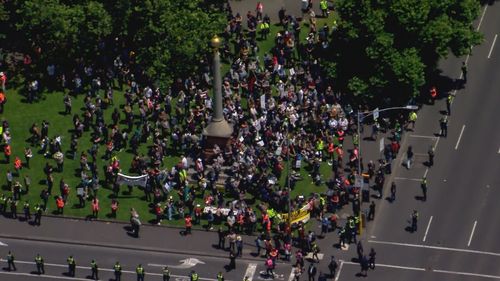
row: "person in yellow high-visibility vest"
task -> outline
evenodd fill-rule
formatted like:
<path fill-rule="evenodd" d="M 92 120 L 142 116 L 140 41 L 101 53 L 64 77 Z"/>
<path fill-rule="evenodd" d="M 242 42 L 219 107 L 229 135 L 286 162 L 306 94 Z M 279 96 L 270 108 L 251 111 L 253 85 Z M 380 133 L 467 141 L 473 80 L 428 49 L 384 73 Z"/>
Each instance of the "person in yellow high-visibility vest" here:
<path fill-rule="evenodd" d="M 328 18 L 328 4 L 327 0 L 321 0 L 319 4 L 320 4 L 320 9 L 322 12 L 322 17 L 324 18 Z"/>

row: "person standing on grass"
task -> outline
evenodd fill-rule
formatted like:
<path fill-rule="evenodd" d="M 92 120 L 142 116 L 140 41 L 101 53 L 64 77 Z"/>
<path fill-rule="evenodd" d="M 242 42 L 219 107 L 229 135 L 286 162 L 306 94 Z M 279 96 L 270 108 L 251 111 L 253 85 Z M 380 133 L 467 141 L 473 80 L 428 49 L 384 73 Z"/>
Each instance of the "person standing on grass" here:
<path fill-rule="evenodd" d="M 98 198 L 94 197 L 92 201 L 91 207 L 92 209 L 92 217 L 96 219 L 98 218 L 99 208 L 99 202 Z"/>

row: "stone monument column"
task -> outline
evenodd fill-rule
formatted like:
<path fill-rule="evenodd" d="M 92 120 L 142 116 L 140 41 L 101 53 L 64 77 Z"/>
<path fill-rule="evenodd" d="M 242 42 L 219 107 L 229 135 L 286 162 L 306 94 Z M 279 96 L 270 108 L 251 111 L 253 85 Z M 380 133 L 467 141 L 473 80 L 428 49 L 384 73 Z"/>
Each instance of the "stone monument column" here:
<path fill-rule="evenodd" d="M 221 44 L 221 40 L 218 36 L 214 36 L 211 40 L 211 45 L 214 49 L 213 64 L 213 93 L 214 97 L 213 104 L 214 109 L 212 119 L 205 129 L 204 127 L 203 133 L 205 140 L 204 152 L 206 160 L 210 160 L 211 153 L 215 144 L 216 144 L 223 150 L 227 145 L 233 132 L 233 127 L 225 119 L 223 113 L 222 83 L 221 70 L 221 66 L 219 48 Z"/>

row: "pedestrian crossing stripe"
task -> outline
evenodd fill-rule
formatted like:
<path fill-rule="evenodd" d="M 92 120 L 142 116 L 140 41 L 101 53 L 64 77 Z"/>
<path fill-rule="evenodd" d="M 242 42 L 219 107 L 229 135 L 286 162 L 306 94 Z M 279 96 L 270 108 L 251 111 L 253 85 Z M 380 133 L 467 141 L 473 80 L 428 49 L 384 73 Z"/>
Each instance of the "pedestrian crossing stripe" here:
<path fill-rule="evenodd" d="M 312 252 L 308 253 L 305 257 L 307 259 L 314 259 L 313 257 L 313 253 Z M 319 260 L 322 260 L 324 256 L 324 254 L 320 253 L 317 254 Z"/>
<path fill-rule="evenodd" d="M 349 249 L 349 244 L 345 244 L 344 246 L 341 246 L 341 250 L 346 251 Z"/>

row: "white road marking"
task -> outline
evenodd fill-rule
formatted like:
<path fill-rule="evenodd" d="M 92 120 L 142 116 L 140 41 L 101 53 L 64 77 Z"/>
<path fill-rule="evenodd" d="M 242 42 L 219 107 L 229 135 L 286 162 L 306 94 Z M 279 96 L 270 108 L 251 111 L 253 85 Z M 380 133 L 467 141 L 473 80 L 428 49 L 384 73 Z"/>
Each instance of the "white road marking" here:
<path fill-rule="evenodd" d="M 8 246 L 8 245 L 0 241 L 0 246 Z M 499 152 L 500 154 L 500 151 Z"/>
<path fill-rule="evenodd" d="M 497 153 L 500 154 L 500 146 L 499 149 Z"/>
<path fill-rule="evenodd" d="M 474 233 L 477 223 L 477 221 L 475 221 L 470 235 L 467 246 L 469 247 L 471 243 Z"/>
<path fill-rule="evenodd" d="M 372 240 L 368 240 L 369 243 L 380 244 L 399 246 L 418 248 L 423 248 L 435 250 L 439 250 L 455 252 L 471 253 L 472 254 L 486 255 L 500 257 L 500 253 L 484 251 L 475 250 L 467 249 L 455 248 L 438 246 L 434 246 L 419 244 L 414 244 L 397 242 L 383 241 Z"/>
<path fill-rule="evenodd" d="M 428 169 L 427 167 L 424 173 L 423 177 L 426 178 L 429 171 L 429 167 Z"/>
<path fill-rule="evenodd" d="M 476 30 L 477 31 L 479 31 L 481 25 L 485 15 L 486 11 L 488 7 L 488 5 L 485 5 L 485 7 L 483 11 L 483 13 L 480 19 L 480 21 Z"/>
<path fill-rule="evenodd" d="M 400 177 L 394 177 L 395 180 L 404 180 L 417 181 L 419 182 L 423 180 L 421 179 L 412 178 Z"/>
<path fill-rule="evenodd" d="M 21 276 L 28 276 L 34 278 L 42 278 L 55 279 L 72 280 L 87 281 L 90 280 L 86 278 L 68 277 L 62 276 L 48 275 L 44 274 L 44 275 L 33 274 L 29 273 L 13 272 L 8 272 L 0 271 L 0 274 L 12 275 Z"/>
<path fill-rule="evenodd" d="M 455 147 L 455 150 L 457 150 L 460 143 L 461 138 L 465 128 L 465 125 L 463 125 L 458 139 Z"/>
<path fill-rule="evenodd" d="M 339 269 L 334 280 L 337 281 L 338 281 L 344 264 L 344 262 L 345 261 L 341 260 L 340 261 Z"/>
<path fill-rule="evenodd" d="M 500 279 L 500 276 L 490 275 L 473 273 L 465 272 L 450 271 L 446 270 L 432 269 L 433 272 L 450 274 L 459 275 L 470 276 L 487 278 L 494 279 Z"/>
<path fill-rule="evenodd" d="M 438 138 L 437 136 L 433 136 L 419 135 L 410 135 L 410 137 L 421 138 L 425 138 L 434 139 Z"/>
<path fill-rule="evenodd" d="M 495 279 L 500 279 L 500 276 L 483 274 L 467 272 L 454 271 L 437 269 L 425 268 L 417 267 L 403 266 L 384 264 L 376 264 L 377 267 L 382 267 L 400 269 L 406 270 L 421 271 L 427 271 L 431 272 L 448 274 L 455 275 L 470 276 L 486 278 Z M 345 261 L 340 264 L 344 264 L 351 265 L 355 265 L 359 266 L 359 263 L 357 263 Z M 338 281 L 338 278 L 336 278 L 335 281 Z"/>
<path fill-rule="evenodd" d="M 67 268 L 66 264 L 44 263 L 45 266 L 58 267 L 63 268 Z M 28 264 L 35 265 L 35 262 L 29 261 L 15 260 L 16 263 L 23 264 Z M 110 272 L 114 272 L 114 269 L 103 268 L 99 268 L 99 271 Z M 189 278 L 189 276 L 171 274 L 171 277 L 185 278 Z M 217 281 L 217 279 L 211 278 L 209 278 L 199 277 L 200 280 L 215 281 Z M 122 270 L 122 273 L 133 274 L 135 275 L 136 273 L 137 272 L 133 271 Z M 76 266 L 77 269 L 86 269 L 88 270 L 92 268 L 85 266 L 84 266 Z M 161 274 L 148 272 L 147 274 L 149 275 L 156 276 L 164 276 Z M 3 259 L 0 258 L 0 262 L 7 262 L 7 260 Z M 30 275 L 28 276 L 38 276 L 36 275 L 28 274 Z M 71 278 L 71 280 L 79 280 L 77 279 Z M 82 279 L 85 280 L 89 280 L 87 279 Z"/>
<path fill-rule="evenodd" d="M 377 263 L 376 266 L 379 267 L 393 268 L 398 269 L 402 269 L 418 271 L 425 271 L 426 269 L 424 268 L 416 267 L 402 266 L 385 264 L 381 264 Z M 359 263 L 358 263 L 346 261 L 343 263 L 350 265 L 359 265 Z"/>
<path fill-rule="evenodd" d="M 497 39 L 498 34 L 495 34 L 495 36 L 491 46 L 490 49 L 488 56 L 488 60 L 490 58 L 495 44 Z"/>
<path fill-rule="evenodd" d="M 295 270 L 295 267 L 292 267 L 291 270 L 290 275 L 288 281 L 293 281 L 295 276 L 294 274 Z"/>
<path fill-rule="evenodd" d="M 423 242 L 427 241 L 426 240 L 427 235 L 433 218 L 433 216 L 431 216 L 428 223 L 423 239 Z"/>
<path fill-rule="evenodd" d="M 466 67 L 468 65 L 468 61 L 470 57 L 470 55 L 469 53 L 466 57 L 465 63 Z M 463 77 L 463 73 L 461 73 L 460 78 L 461 80 Z"/>
<path fill-rule="evenodd" d="M 252 281 L 257 267 L 257 264 L 253 263 L 252 263 L 248 264 L 244 277 L 248 277 L 248 280 Z"/>

